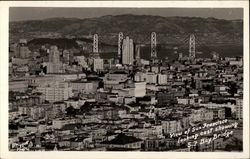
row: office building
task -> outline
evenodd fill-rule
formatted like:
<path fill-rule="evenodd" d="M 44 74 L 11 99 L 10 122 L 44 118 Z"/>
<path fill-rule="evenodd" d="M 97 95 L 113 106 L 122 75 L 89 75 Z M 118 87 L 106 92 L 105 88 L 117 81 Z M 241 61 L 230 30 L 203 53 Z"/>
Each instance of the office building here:
<path fill-rule="evenodd" d="M 29 58 L 31 52 L 30 51 L 27 45 L 27 40 L 25 39 L 20 39 L 16 50 L 16 57 L 26 59 L 24 58 Z"/>
<path fill-rule="evenodd" d="M 63 100 L 67 100 L 68 98 L 73 96 L 72 89 L 69 85 L 68 83 L 52 83 L 54 84 L 49 84 L 44 86 L 38 87 L 37 86 L 37 91 L 43 94 L 44 95 L 44 99 L 50 102 L 60 101 Z"/>
<path fill-rule="evenodd" d="M 58 50 L 57 46 L 51 46 L 49 53 L 49 61 L 47 67 L 47 73 L 58 73 L 62 71 L 62 62 L 60 60 L 59 50 Z"/>
<path fill-rule="evenodd" d="M 132 38 L 131 40 L 128 36 L 123 40 L 122 51 L 122 64 L 128 65 L 132 65 L 134 60 L 134 46 Z"/>

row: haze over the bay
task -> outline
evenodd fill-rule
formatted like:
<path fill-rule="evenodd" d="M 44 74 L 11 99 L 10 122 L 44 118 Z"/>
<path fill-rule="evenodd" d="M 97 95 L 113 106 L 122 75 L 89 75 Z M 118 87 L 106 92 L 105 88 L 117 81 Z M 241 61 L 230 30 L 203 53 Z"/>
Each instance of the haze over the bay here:
<path fill-rule="evenodd" d="M 200 17 L 205 17 L 203 18 L 212 17 L 219 19 L 225 19 L 229 20 L 238 19 L 243 19 L 243 9 L 239 8 L 59 8 L 45 7 L 41 8 L 33 7 L 11 7 L 9 12 L 10 16 L 9 17 L 10 21 L 16 21 L 31 20 L 44 19 L 56 17 L 75 18 L 79 18 L 81 19 L 98 17 L 108 15 L 134 14 L 137 15 L 154 15 L 166 17 L 171 16 L 179 16 Z"/>

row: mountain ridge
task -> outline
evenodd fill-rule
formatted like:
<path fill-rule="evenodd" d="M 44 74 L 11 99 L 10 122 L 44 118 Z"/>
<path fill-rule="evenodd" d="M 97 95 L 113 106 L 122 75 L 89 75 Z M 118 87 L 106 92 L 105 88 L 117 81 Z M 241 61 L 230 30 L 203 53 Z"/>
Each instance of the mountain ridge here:
<path fill-rule="evenodd" d="M 125 36 L 127 35 L 134 39 L 135 42 L 144 43 L 150 43 L 150 36 L 151 32 L 157 32 L 157 41 L 160 43 L 178 43 L 186 38 L 189 34 L 194 33 L 200 41 L 207 43 L 241 43 L 242 45 L 243 33 L 243 20 L 230 20 L 218 19 L 211 17 L 204 18 L 198 17 L 183 17 L 177 16 L 167 17 L 151 15 L 143 15 L 123 14 L 121 15 L 107 15 L 99 17 L 82 19 L 76 18 L 55 17 L 42 20 L 30 20 L 26 21 L 10 22 L 10 40 L 15 41 L 22 37 L 30 40 L 34 38 L 43 37 L 59 37 L 72 36 L 77 37 L 86 36 L 91 38 L 91 36 L 96 33 L 100 36 L 100 41 L 104 41 L 113 44 L 117 43 L 117 35 L 119 32 L 123 32 Z"/>
<path fill-rule="evenodd" d="M 205 19 L 212 19 L 219 20 L 232 21 L 236 21 L 243 22 L 243 19 L 234 19 L 228 20 L 219 18 L 211 17 L 205 17 L 189 16 L 167 16 L 167 17 L 155 15 L 149 15 L 143 14 L 139 15 L 131 14 L 121 14 L 117 15 L 107 15 L 96 17 L 81 18 L 73 17 L 54 17 L 42 19 L 38 19 L 22 20 L 10 21 L 11 23 L 14 22 L 20 22 L 35 21 L 52 20 L 61 19 L 65 19 L 80 20 L 93 19 L 97 18 L 110 17 L 129 16 L 143 16 L 154 17 L 171 18 L 188 18 L 186 19 L 190 18 Z"/>

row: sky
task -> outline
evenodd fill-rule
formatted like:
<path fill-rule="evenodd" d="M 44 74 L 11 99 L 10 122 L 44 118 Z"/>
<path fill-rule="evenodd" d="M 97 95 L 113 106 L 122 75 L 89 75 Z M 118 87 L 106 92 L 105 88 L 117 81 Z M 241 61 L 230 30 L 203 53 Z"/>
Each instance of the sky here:
<path fill-rule="evenodd" d="M 219 19 L 225 19 L 229 20 L 236 19 L 243 19 L 243 9 L 239 8 L 66 8 L 38 7 L 40 8 L 34 7 L 11 7 L 9 13 L 9 17 L 10 21 L 34 20 L 52 18 L 57 17 L 74 18 L 78 18 L 82 19 L 87 18 L 99 17 L 107 15 L 135 14 L 136 15 L 157 15 L 165 17 L 172 16 L 178 16 L 201 17 L 213 17 Z"/>

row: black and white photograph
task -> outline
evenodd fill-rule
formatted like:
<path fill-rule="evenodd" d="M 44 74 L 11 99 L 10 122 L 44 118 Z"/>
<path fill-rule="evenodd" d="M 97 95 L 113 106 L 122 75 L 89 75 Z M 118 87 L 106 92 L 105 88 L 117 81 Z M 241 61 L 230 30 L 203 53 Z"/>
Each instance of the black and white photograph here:
<path fill-rule="evenodd" d="M 151 7 L 62 7 L 12 6 L 9 7 L 8 38 L 8 90 L 8 108 L 8 140 L 7 149 L 11 152 L 26 152 L 49 151 L 53 152 L 72 151 L 84 152 L 88 151 L 131 152 L 205 152 L 242 153 L 245 142 L 250 143 L 244 139 L 249 133 L 243 135 L 245 125 L 243 112 L 249 105 L 244 98 L 245 89 L 244 78 L 250 78 L 246 74 L 244 67 L 248 67 L 249 63 L 245 64 L 244 41 L 244 8 L 226 7 Z"/>

